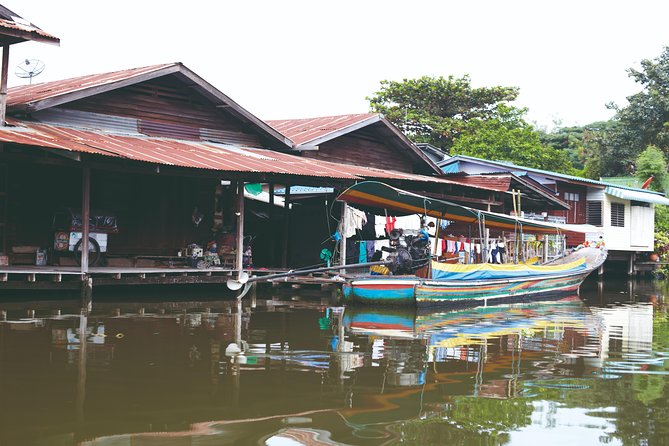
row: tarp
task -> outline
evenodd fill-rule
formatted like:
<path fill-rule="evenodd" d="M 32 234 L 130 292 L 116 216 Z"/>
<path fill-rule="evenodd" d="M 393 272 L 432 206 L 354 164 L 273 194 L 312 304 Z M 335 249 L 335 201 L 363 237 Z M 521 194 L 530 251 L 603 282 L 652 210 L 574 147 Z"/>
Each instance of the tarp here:
<path fill-rule="evenodd" d="M 522 264 L 473 264 L 469 265 L 440 263 L 432 261 L 432 278 L 442 280 L 479 280 L 530 277 L 570 272 L 586 269 L 586 258 L 581 258 L 572 262 L 559 265 L 551 265 L 545 266 Z"/>
<path fill-rule="evenodd" d="M 377 181 L 364 181 L 351 186 L 337 197 L 337 201 L 344 201 L 360 210 L 372 212 L 382 216 L 385 209 L 392 215 L 399 215 L 422 214 L 441 219 L 462 222 L 477 225 L 481 221 L 486 227 L 502 229 L 508 231 L 521 230 L 526 233 L 557 234 L 567 231 L 582 232 L 596 232 L 598 228 L 581 225 L 573 228 L 569 225 L 561 225 L 515 217 L 507 215 L 479 210 L 453 203 L 408 192 Z"/>

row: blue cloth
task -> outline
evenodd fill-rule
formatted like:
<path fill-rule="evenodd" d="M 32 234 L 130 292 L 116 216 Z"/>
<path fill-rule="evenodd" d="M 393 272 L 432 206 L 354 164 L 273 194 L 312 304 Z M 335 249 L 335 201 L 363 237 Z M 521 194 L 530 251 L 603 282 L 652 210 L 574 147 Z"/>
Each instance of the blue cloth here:
<path fill-rule="evenodd" d="M 367 261 L 367 245 L 366 241 L 360 241 L 359 244 L 359 254 L 358 263 L 366 263 Z"/>

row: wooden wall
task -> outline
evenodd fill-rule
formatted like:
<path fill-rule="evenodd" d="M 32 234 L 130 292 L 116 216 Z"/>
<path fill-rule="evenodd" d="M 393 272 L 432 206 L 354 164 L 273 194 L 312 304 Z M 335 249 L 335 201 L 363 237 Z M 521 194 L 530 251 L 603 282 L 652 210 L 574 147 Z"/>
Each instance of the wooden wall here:
<path fill-rule="evenodd" d="M 375 139 L 370 136 L 361 135 L 358 131 L 321 144 L 318 151 L 303 151 L 303 156 L 327 161 L 366 166 L 411 173 L 413 172 L 413 166 L 411 161 L 397 150 L 379 139 Z"/>
<path fill-rule="evenodd" d="M 582 224 L 586 223 L 586 209 L 587 187 L 560 182 L 556 185 L 559 198 L 566 202 L 571 206 L 571 210 L 557 211 L 552 211 L 548 213 L 553 215 L 566 217 L 568 224 Z M 578 200 L 574 200 L 575 195 L 577 196 Z"/>
<path fill-rule="evenodd" d="M 109 254 L 130 255 L 144 254 L 159 255 L 175 255 L 177 250 L 190 243 L 206 244 L 212 237 L 212 233 L 215 180 L 160 176 L 156 175 L 151 176 L 92 170 L 91 175 L 91 208 L 110 211 L 118 216 L 119 233 L 109 235 L 108 248 Z M 10 187 L 8 197 L 8 246 L 25 245 L 46 248 L 53 246 L 52 220 L 54 212 L 61 207 L 81 208 L 81 169 L 15 163 L 10 165 Z M 228 222 L 232 221 L 232 196 L 223 199 L 223 212 Z M 198 227 L 193 224 L 192 217 L 195 206 L 205 217 Z"/>
<path fill-rule="evenodd" d="M 63 108 L 88 112 L 138 119 L 138 130 L 148 136 L 169 137 L 197 140 L 204 139 L 226 141 L 258 146 L 260 142 L 258 136 L 246 130 L 238 119 L 211 104 L 207 99 L 190 90 L 180 81 L 172 77 L 164 77 L 82 99 L 63 105 Z"/>

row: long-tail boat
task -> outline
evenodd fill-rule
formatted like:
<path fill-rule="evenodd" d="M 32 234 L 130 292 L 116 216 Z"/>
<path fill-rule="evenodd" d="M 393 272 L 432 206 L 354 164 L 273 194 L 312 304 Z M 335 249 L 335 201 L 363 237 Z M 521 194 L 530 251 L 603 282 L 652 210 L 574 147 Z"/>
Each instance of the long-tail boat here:
<path fill-rule="evenodd" d="M 577 293 L 581 284 L 590 273 L 601 266 L 606 259 L 607 253 L 602 242 L 588 246 L 580 246 L 549 262 L 542 264 L 517 263 L 497 264 L 488 263 L 470 264 L 458 264 L 442 263 L 434 258 L 425 232 L 419 231 L 414 235 L 403 238 L 401 234 L 389 234 L 397 242 L 386 259 L 388 274 L 349 275 L 342 289 L 345 300 L 352 303 L 430 306 L 445 305 L 466 306 L 487 305 L 493 302 Z M 582 232 L 597 231 L 584 225 L 562 225 L 480 210 L 398 189 L 380 182 L 366 181 L 357 184 L 342 192 L 337 199 L 355 208 L 378 215 L 404 215 L 417 214 L 443 220 L 466 223 L 477 227 L 483 238 L 487 228 L 518 232 L 522 240 L 522 233 L 539 234 L 562 234 L 568 231 Z M 485 252 L 487 244 L 481 244 Z M 484 251 L 483 258 L 488 258 Z"/>

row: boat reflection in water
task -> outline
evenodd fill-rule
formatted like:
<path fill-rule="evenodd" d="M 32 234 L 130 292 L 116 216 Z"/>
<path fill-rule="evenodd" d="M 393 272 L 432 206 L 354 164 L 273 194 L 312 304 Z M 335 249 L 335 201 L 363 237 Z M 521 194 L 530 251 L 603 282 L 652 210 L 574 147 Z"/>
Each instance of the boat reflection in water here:
<path fill-rule="evenodd" d="M 647 433 L 661 423 L 661 411 L 640 412 L 634 404 L 639 401 L 666 401 L 664 387 L 654 385 L 666 381 L 669 335 L 658 344 L 654 329 L 667 329 L 653 312 L 661 304 L 634 303 L 590 307 L 575 296 L 546 302 L 449 311 L 344 307 L 294 301 L 199 302 L 172 304 L 97 304 L 80 312 L 43 308 L 25 318 L 25 305 L 16 306 L 0 324 L 0 388 L 4 403 L 0 408 L 0 444 L 75 444 L 79 445 L 172 444 L 385 444 L 402 441 L 414 444 L 506 444 L 539 426 L 558 439 L 577 430 L 587 445 L 601 438 L 616 441 L 627 432 L 633 436 L 641 421 Z M 646 434 L 660 445 L 664 438 Z"/>

